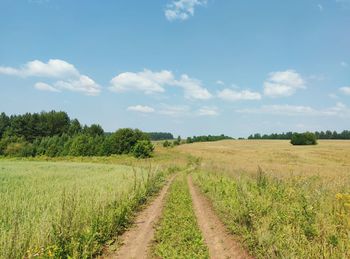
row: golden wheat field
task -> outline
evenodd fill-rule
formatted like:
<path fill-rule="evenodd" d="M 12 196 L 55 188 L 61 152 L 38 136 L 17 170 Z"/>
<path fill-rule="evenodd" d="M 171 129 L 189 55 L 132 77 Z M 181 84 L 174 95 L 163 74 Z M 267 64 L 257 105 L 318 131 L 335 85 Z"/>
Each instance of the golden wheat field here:
<path fill-rule="evenodd" d="M 292 175 L 290 174 L 307 176 L 318 175 L 328 177 L 347 177 L 350 173 L 350 141 L 340 140 L 320 140 L 318 145 L 314 146 L 293 146 L 286 140 L 226 140 L 224 141 L 197 143 L 186 145 L 182 145 L 177 148 L 180 152 L 188 153 L 194 156 L 202 158 L 203 165 L 208 167 L 213 166 L 229 172 L 238 172 L 255 173 L 260 166 L 266 173 L 281 177 Z"/>

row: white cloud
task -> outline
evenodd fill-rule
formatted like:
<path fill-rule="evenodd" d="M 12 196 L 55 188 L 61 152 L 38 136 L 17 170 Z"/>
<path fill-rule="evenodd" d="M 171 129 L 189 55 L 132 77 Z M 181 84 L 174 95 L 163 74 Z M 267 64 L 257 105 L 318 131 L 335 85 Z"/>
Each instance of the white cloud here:
<path fill-rule="evenodd" d="M 109 88 L 113 91 L 120 92 L 131 90 L 141 91 L 145 93 L 145 94 L 160 93 L 165 91 L 163 87 L 164 85 L 169 84 L 175 80 L 171 71 L 164 70 L 159 72 L 154 72 L 145 69 L 144 71 L 138 73 L 128 72 L 122 73 L 118 75 L 111 80 L 111 85 L 113 85 Z"/>
<path fill-rule="evenodd" d="M 205 0 L 173 0 L 169 5 L 168 3 L 165 13 L 166 18 L 170 21 L 179 20 L 186 20 L 192 16 L 194 15 L 194 11 L 196 6 L 202 6 L 206 4 L 208 2 Z"/>
<path fill-rule="evenodd" d="M 218 109 L 217 107 L 213 107 L 203 106 L 205 107 L 201 107 L 197 112 L 196 111 L 197 115 L 202 116 L 217 116 L 219 114 Z"/>
<path fill-rule="evenodd" d="M 271 97 L 284 97 L 293 95 L 296 91 L 296 90 L 305 88 L 305 82 L 301 76 L 296 72 L 293 70 L 285 70 L 287 71 L 283 71 L 273 72 L 269 74 L 269 78 L 264 82 L 264 94 Z"/>
<path fill-rule="evenodd" d="M 126 109 L 129 111 L 132 111 L 144 113 L 151 113 L 155 112 L 155 109 L 149 106 L 137 105 L 135 106 L 130 106 Z"/>
<path fill-rule="evenodd" d="M 339 90 L 343 93 L 347 95 L 350 95 L 350 86 L 348 87 L 341 87 Z"/>
<path fill-rule="evenodd" d="M 184 89 L 185 98 L 190 99 L 195 99 L 206 100 L 212 98 L 211 94 L 207 89 L 202 87 L 201 83 L 202 82 L 196 79 L 192 78 L 185 74 L 181 76 L 180 80 L 175 81 L 174 85 L 178 86 Z"/>
<path fill-rule="evenodd" d="M 226 84 L 222 81 L 221 80 L 217 80 L 216 83 L 216 84 L 220 85 L 224 85 Z"/>
<path fill-rule="evenodd" d="M 58 80 L 51 83 L 39 82 L 34 85 L 35 89 L 56 92 L 62 90 L 66 90 L 83 93 L 87 95 L 97 95 L 101 92 L 101 87 L 93 80 L 89 77 L 81 74 L 75 67 L 75 66 L 63 60 L 55 59 L 50 59 L 47 63 L 37 60 L 31 61 L 19 68 L 6 67 L 0 66 L 0 74 L 3 74 L 21 77 L 41 77 L 56 80 Z"/>
<path fill-rule="evenodd" d="M 316 109 L 309 106 L 282 105 L 265 105 L 258 108 L 250 109 L 245 109 L 235 110 L 239 113 L 250 114 L 270 114 L 274 115 L 293 116 L 327 116 L 350 117 L 350 110 L 347 106 L 342 103 L 338 102 L 335 106 L 324 109 Z"/>
<path fill-rule="evenodd" d="M 220 91 L 218 92 L 217 96 L 222 99 L 225 100 L 230 101 L 249 100 L 260 100 L 261 98 L 261 94 L 257 92 L 254 92 L 247 90 L 238 91 L 227 88 Z"/>
<path fill-rule="evenodd" d="M 339 64 L 343 67 L 348 67 L 349 66 L 347 62 L 343 61 Z"/>
<path fill-rule="evenodd" d="M 54 86 L 59 89 L 64 89 L 76 92 L 81 92 L 87 94 L 85 95 L 95 96 L 99 94 L 101 90 L 101 87 L 93 80 L 87 76 L 83 75 L 80 75 L 80 77 L 76 79 L 71 79 L 63 81 L 58 81 L 54 83 Z"/>
<path fill-rule="evenodd" d="M 50 59 L 47 63 L 37 60 L 31 61 L 27 63 L 20 68 L 4 67 L 0 65 L 0 74 L 4 74 L 23 77 L 38 77 L 59 78 L 70 77 L 74 76 L 78 76 L 79 74 L 78 70 L 71 64 L 65 61 L 57 59 Z"/>
<path fill-rule="evenodd" d="M 55 92 L 59 92 L 61 91 L 48 84 L 41 82 L 39 82 L 35 84 L 34 86 L 37 90 L 46 91 Z"/>
<path fill-rule="evenodd" d="M 192 99 L 202 99 L 200 100 L 210 99 L 212 96 L 207 89 L 203 88 L 200 81 L 196 79 L 192 78 L 185 74 L 180 77 L 180 79 L 176 79 L 172 72 L 165 70 L 158 72 L 154 72 L 150 70 L 146 70 L 136 73 L 132 72 L 128 72 L 122 73 L 118 75 L 111 80 L 111 85 L 110 90 L 117 92 L 134 91 L 140 91 L 146 94 L 160 93 L 164 92 L 166 86 L 174 86 L 181 87 L 184 91 L 185 98 Z"/>

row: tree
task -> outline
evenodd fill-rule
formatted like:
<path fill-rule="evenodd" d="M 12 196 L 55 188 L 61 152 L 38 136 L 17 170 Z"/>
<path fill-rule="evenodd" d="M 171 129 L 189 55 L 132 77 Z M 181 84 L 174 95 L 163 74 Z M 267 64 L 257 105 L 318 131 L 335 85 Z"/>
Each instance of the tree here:
<path fill-rule="evenodd" d="M 155 140 L 153 141 L 160 140 L 170 140 L 174 139 L 173 135 L 171 133 L 163 132 L 148 132 L 150 133 L 145 133 L 149 136 L 150 140 Z"/>
<path fill-rule="evenodd" d="M 291 144 L 296 145 L 316 145 L 317 143 L 316 136 L 314 133 L 308 132 L 304 132 L 306 133 L 294 133 L 291 139 Z"/>
<path fill-rule="evenodd" d="M 83 131 L 84 133 L 89 135 L 92 136 L 100 136 L 104 135 L 104 131 L 103 129 L 100 125 L 96 124 L 92 124 L 90 127 L 86 126 L 85 126 Z"/>
<path fill-rule="evenodd" d="M 79 133 L 81 133 L 82 129 L 82 127 L 79 121 L 80 120 L 75 119 L 71 121 L 70 124 L 68 131 L 68 134 L 71 136 L 73 136 Z"/>
<path fill-rule="evenodd" d="M 137 158 L 146 158 L 151 157 L 151 155 L 154 149 L 154 147 L 150 141 L 148 140 L 139 140 L 135 145 L 133 148 L 133 155 Z"/>
<path fill-rule="evenodd" d="M 109 142 L 111 155 L 112 154 L 128 154 L 132 152 L 133 148 L 139 140 L 149 140 L 149 138 L 146 134 L 141 131 L 137 129 L 134 130 L 129 128 L 124 128 L 118 130 L 110 136 Z"/>
<path fill-rule="evenodd" d="M 163 143 L 163 147 L 167 147 L 171 146 L 171 143 L 167 140 L 166 139 Z"/>
<path fill-rule="evenodd" d="M 10 120 L 8 116 L 3 112 L 0 115 L 0 139 L 1 139 L 6 130 L 9 126 L 10 124 Z"/>

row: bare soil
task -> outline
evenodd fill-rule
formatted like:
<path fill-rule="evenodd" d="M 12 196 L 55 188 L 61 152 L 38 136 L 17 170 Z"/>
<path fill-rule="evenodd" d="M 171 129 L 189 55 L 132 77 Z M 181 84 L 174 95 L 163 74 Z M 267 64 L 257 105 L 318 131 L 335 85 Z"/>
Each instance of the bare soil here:
<path fill-rule="evenodd" d="M 155 230 L 154 227 L 158 221 L 161 215 L 164 204 L 165 197 L 169 187 L 174 177 L 172 177 L 160 192 L 158 196 L 142 211 L 138 215 L 133 226 L 120 237 L 121 241 L 121 246 L 117 252 L 113 253 L 109 252 L 100 258 L 121 258 L 125 259 L 132 258 L 148 258 L 150 253 L 150 248 L 154 235 Z"/>
<path fill-rule="evenodd" d="M 209 249 L 210 258 L 252 258 L 240 245 L 237 241 L 235 241 L 232 235 L 228 233 L 228 231 L 224 225 L 213 210 L 211 202 L 205 197 L 203 195 L 198 188 L 194 185 L 190 176 L 188 176 L 188 182 L 195 212 L 199 226 L 202 232 L 205 242 Z"/>

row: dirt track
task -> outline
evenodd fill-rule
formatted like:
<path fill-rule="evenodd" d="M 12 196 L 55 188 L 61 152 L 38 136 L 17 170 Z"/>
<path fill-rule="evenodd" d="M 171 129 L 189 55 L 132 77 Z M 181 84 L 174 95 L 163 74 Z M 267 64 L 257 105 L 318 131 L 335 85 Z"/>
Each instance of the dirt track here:
<path fill-rule="evenodd" d="M 243 250 L 240 246 L 232 237 L 227 231 L 226 227 L 223 224 L 219 219 L 213 210 L 211 204 L 193 184 L 192 179 L 189 175 L 188 182 L 195 212 L 199 226 L 201 230 L 206 243 L 209 249 L 210 258 L 251 258 L 247 252 Z"/>
<path fill-rule="evenodd" d="M 102 257 L 105 258 L 149 258 L 149 249 L 152 239 L 154 235 L 154 226 L 157 221 L 161 215 L 165 197 L 169 187 L 174 177 L 173 176 L 163 188 L 157 197 L 152 201 L 150 205 L 137 216 L 134 226 L 129 230 L 124 233 L 121 237 L 122 243 L 123 244 L 117 252 L 113 254 L 108 254 Z"/>

